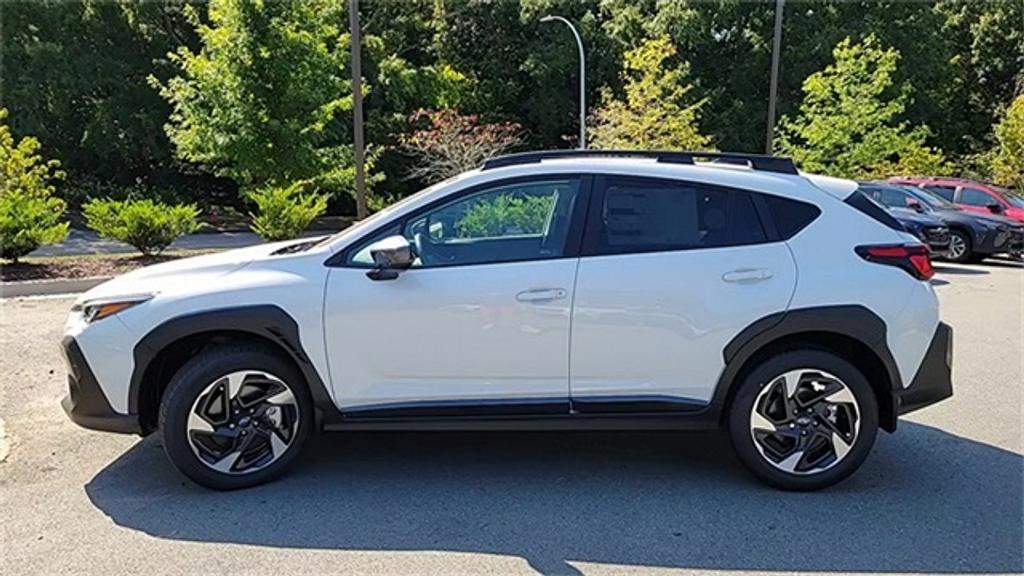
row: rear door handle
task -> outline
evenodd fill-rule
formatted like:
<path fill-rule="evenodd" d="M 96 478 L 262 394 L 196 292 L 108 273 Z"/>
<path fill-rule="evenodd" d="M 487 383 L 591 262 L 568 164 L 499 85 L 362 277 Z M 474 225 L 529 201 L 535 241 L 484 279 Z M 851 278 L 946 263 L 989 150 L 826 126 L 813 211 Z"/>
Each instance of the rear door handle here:
<path fill-rule="evenodd" d="M 745 268 L 726 272 L 722 277 L 723 281 L 733 283 L 754 283 L 769 279 L 773 276 L 772 270 L 761 268 Z"/>
<path fill-rule="evenodd" d="M 533 289 L 520 292 L 516 295 L 516 299 L 521 302 L 540 302 L 556 300 L 566 297 L 567 293 L 566 289 L 556 288 L 547 288 L 543 289 Z"/>

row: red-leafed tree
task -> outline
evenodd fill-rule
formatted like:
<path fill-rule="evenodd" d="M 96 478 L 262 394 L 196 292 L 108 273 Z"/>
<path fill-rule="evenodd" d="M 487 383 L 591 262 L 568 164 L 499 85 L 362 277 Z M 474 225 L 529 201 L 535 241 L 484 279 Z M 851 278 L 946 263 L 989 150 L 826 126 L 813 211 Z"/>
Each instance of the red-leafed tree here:
<path fill-rule="evenodd" d="M 484 160 L 499 154 L 521 143 L 521 125 L 514 123 L 480 123 L 478 115 L 463 115 L 455 110 L 425 110 L 421 109 L 410 116 L 409 121 L 413 128 L 411 132 L 399 135 L 398 140 L 401 148 L 416 158 L 415 165 L 409 176 L 426 180 L 435 181 L 444 179 L 479 166 Z"/>

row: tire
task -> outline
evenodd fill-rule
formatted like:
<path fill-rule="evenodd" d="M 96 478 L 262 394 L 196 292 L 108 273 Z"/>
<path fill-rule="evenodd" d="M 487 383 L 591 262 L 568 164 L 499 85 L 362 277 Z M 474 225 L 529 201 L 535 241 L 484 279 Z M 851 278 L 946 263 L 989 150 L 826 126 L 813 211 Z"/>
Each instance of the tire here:
<path fill-rule="evenodd" d="M 753 368 L 743 380 L 729 406 L 727 428 L 734 450 L 742 464 L 756 477 L 768 484 L 781 489 L 805 491 L 822 489 L 842 481 L 859 468 L 871 450 L 877 432 L 879 418 L 876 398 L 867 380 L 861 372 L 846 360 L 827 351 L 815 349 L 802 349 L 784 352 L 768 359 Z M 821 392 L 814 389 L 820 386 L 825 387 Z M 810 416 L 802 410 L 813 410 Z"/>
<path fill-rule="evenodd" d="M 230 490 L 250 487 L 270 481 L 284 472 L 297 457 L 312 431 L 314 417 L 311 400 L 305 381 L 293 364 L 270 347 L 228 344 L 204 350 L 185 363 L 171 379 L 160 405 L 159 424 L 165 451 L 176 468 L 196 483 L 217 490 Z"/>
<path fill-rule="evenodd" d="M 973 257 L 973 247 L 969 234 L 961 230 L 955 229 L 950 231 L 951 240 L 950 241 L 950 247 L 946 254 L 945 258 L 951 262 L 962 263 L 968 263 Z"/>

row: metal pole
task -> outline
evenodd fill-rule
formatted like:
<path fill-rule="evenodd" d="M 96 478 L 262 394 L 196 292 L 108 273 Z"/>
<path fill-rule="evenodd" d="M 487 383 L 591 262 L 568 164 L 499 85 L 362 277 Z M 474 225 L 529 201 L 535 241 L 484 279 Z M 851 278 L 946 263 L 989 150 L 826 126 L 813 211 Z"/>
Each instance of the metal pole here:
<path fill-rule="evenodd" d="M 586 109 L 585 98 L 586 76 L 585 52 L 583 43 L 581 37 L 572 23 L 563 17 L 557 16 L 545 16 L 539 21 L 543 22 L 558 21 L 567 25 L 571 31 L 577 44 L 579 55 L 579 77 L 580 81 L 579 96 L 579 124 L 580 122 L 579 148 L 583 150 L 587 149 L 586 138 Z"/>
<path fill-rule="evenodd" d="M 357 218 L 361 220 L 367 216 L 367 209 L 365 183 L 365 152 L 363 106 L 363 101 L 361 89 L 361 41 L 358 0 L 349 0 L 349 8 L 353 107 L 354 154 L 355 170 L 355 185 L 357 212 Z"/>
<path fill-rule="evenodd" d="M 781 53 L 781 44 L 784 4 L 785 0 L 776 0 L 775 12 L 773 45 L 771 67 L 771 73 L 766 138 L 766 154 L 772 155 L 773 151 L 773 136 L 775 124 L 778 81 Z"/>

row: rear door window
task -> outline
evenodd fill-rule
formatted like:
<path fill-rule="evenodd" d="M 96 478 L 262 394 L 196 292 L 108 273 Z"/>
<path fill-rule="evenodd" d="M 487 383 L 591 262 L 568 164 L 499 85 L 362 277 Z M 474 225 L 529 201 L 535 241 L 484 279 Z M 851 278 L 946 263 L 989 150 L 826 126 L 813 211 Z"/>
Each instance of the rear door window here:
<path fill-rule="evenodd" d="M 998 202 L 990 195 L 980 190 L 971 188 L 961 188 L 960 203 L 973 206 L 984 207 Z"/>
<path fill-rule="evenodd" d="M 683 250 L 763 243 L 769 241 L 749 192 L 708 186 L 673 180 L 626 177 L 607 177 L 592 216 L 596 216 L 597 225 L 588 226 L 586 254 L 612 254 Z"/>
<path fill-rule="evenodd" d="M 936 185 L 923 185 L 922 188 L 939 196 L 948 201 L 953 202 L 956 190 L 956 187 Z"/>

